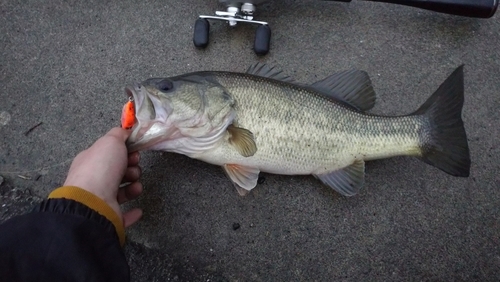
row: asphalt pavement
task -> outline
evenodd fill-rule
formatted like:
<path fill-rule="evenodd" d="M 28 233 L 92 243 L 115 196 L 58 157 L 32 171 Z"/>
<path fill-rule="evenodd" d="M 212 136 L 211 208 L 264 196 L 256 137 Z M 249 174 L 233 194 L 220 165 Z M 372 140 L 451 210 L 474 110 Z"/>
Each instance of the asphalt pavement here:
<path fill-rule="evenodd" d="M 465 64 L 465 102 L 463 114 L 472 160 L 470 178 L 455 178 L 414 158 L 402 157 L 369 162 L 366 168 L 366 186 L 359 195 L 347 198 L 324 186 L 311 176 L 286 176 L 263 174 L 264 180 L 247 197 L 240 197 L 221 168 L 172 153 L 144 152 L 142 158 L 144 194 L 130 205 L 144 208 L 143 220 L 128 230 L 125 251 L 130 263 L 133 281 L 495 281 L 500 278 L 500 79 L 500 11 L 491 19 L 474 19 L 437 13 L 398 5 L 359 1 L 349 3 L 313 1 L 271 1 L 259 7 L 255 19 L 269 22 L 272 31 L 271 52 L 263 57 L 256 56 L 252 50 L 255 26 L 240 24 L 233 29 L 223 22 L 211 22 L 210 45 L 204 50 L 195 49 L 192 40 L 194 22 L 200 14 L 211 15 L 222 8 L 216 0 L 126 1 L 1 0 L 0 5 L 0 206 L 0 221 L 29 210 L 34 204 L 63 183 L 72 158 L 111 128 L 119 124 L 121 109 L 126 100 L 124 87 L 151 77 L 166 77 L 199 70 L 243 71 L 257 61 L 276 66 L 299 82 L 312 83 L 338 71 L 361 68 L 369 73 L 378 97 L 373 113 L 388 115 L 408 114 L 418 108 L 459 65 Z"/>

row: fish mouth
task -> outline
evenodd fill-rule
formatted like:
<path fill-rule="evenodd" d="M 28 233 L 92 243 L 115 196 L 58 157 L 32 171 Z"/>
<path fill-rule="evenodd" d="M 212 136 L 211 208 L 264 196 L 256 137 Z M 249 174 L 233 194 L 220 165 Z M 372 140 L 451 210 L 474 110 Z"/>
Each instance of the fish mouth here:
<path fill-rule="evenodd" d="M 139 124 L 139 120 L 137 116 L 138 113 L 140 108 L 143 103 L 144 95 L 140 95 L 143 97 L 139 97 L 137 93 L 136 89 L 139 89 L 140 85 L 137 85 L 133 87 L 126 87 L 125 90 L 126 95 L 129 100 L 129 101 L 133 101 L 134 105 L 134 115 L 135 119 L 134 124 L 132 128 L 132 132 L 131 137 L 133 134 L 134 138 L 129 138 L 129 140 L 132 139 L 136 140 L 137 134 L 138 129 L 140 128 Z"/>
<path fill-rule="evenodd" d="M 170 135 L 172 130 L 167 121 L 169 113 L 164 107 L 159 99 L 152 97 L 145 86 L 138 83 L 133 86 L 129 86 L 125 88 L 125 93 L 129 99 L 134 100 L 135 116 L 135 121 L 130 135 L 126 143 L 129 152 L 141 151 L 151 147 L 163 141 L 166 137 Z"/>
<path fill-rule="evenodd" d="M 125 90 L 126 95 L 129 100 L 132 99 L 134 102 L 135 107 L 134 107 L 136 112 L 135 114 L 137 113 L 137 109 L 142 105 L 142 100 L 143 102 L 144 97 L 138 97 L 137 92 L 140 88 L 140 87 L 141 86 L 137 85 L 133 87 L 126 87 Z"/>
<path fill-rule="evenodd" d="M 142 95 L 139 95 L 142 89 L 140 84 L 136 84 L 133 86 L 127 86 L 125 89 L 125 93 L 128 99 L 134 102 L 134 109 L 135 121 L 133 126 L 132 131 L 126 143 L 129 152 L 139 151 L 146 145 L 142 141 L 144 134 L 149 128 L 143 129 L 145 121 L 140 118 L 141 108 L 144 103 L 144 100 L 148 98 L 146 93 L 142 93 Z"/>

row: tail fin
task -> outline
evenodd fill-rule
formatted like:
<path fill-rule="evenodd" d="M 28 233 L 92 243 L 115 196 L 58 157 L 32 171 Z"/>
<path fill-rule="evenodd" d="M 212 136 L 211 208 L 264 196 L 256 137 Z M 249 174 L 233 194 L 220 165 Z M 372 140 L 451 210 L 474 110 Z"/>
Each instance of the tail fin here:
<path fill-rule="evenodd" d="M 434 166 L 453 176 L 468 177 L 470 172 L 470 157 L 466 133 L 461 116 L 462 108 L 464 101 L 464 89 L 463 66 L 462 64 L 444 81 L 438 89 L 414 114 L 426 116 L 430 124 L 430 128 L 422 138 L 422 154 L 421 159 L 425 162 Z"/>

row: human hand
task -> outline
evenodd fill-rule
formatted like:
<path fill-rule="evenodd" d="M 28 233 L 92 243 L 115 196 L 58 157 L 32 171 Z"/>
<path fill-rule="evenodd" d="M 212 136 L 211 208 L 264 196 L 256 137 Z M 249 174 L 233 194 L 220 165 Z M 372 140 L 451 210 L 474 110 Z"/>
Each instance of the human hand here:
<path fill-rule="evenodd" d="M 141 173 L 140 167 L 138 166 L 140 157 L 138 152 L 128 154 L 125 142 L 130 134 L 130 132 L 121 128 L 113 128 L 106 134 L 95 142 L 91 147 L 77 155 L 73 161 L 66 180 L 63 186 L 76 186 L 92 193 L 105 201 L 116 213 L 122 220 L 125 228 L 135 223 L 142 215 L 142 210 L 137 208 L 131 210 L 123 214 L 119 205 L 136 198 L 142 193 L 143 187 L 139 180 Z M 120 183 L 130 182 L 132 183 L 122 188 L 119 188 Z"/>

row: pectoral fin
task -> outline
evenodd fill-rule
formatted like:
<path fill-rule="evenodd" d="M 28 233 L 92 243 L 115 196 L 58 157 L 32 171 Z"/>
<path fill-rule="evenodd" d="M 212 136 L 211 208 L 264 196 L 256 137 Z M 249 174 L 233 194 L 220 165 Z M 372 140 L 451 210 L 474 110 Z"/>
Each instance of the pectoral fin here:
<path fill-rule="evenodd" d="M 243 166 L 235 164 L 224 164 L 223 167 L 226 173 L 233 183 L 241 196 L 245 195 L 257 185 L 258 178 L 260 170 L 256 168 Z"/>
<path fill-rule="evenodd" d="M 253 156 L 257 150 L 256 142 L 255 144 L 253 133 L 246 129 L 237 127 L 233 125 L 229 125 L 227 130 L 230 134 L 229 142 L 242 156 L 247 157 Z"/>
<path fill-rule="evenodd" d="M 322 181 L 326 185 L 332 188 L 338 192 L 345 196 L 352 196 L 358 193 L 361 189 L 364 183 L 364 176 L 365 162 L 362 160 L 357 160 L 351 165 L 342 169 L 338 170 L 325 174 L 317 175 L 313 175 Z"/>

